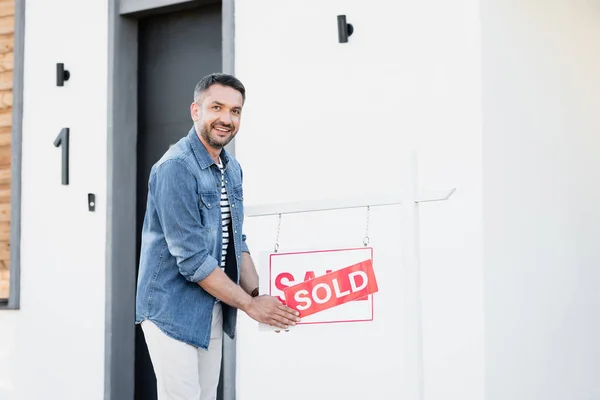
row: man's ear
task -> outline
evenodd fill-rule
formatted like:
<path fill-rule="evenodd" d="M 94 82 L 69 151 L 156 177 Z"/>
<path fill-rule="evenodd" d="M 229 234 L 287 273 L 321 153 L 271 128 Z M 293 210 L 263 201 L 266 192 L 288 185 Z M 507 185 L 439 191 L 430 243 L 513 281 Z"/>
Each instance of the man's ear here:
<path fill-rule="evenodd" d="M 190 107 L 190 111 L 191 117 L 194 122 L 196 122 L 199 120 L 199 116 L 198 115 L 200 110 L 200 106 L 195 102 L 193 102 Z"/>

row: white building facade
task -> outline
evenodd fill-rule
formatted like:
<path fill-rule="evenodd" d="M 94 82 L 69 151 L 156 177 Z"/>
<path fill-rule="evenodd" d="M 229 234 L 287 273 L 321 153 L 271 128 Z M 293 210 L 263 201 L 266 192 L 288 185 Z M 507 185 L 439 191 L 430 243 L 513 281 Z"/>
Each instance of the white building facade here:
<path fill-rule="evenodd" d="M 388 196 L 399 199 L 398 204 L 369 207 L 368 234 L 379 286 L 371 322 L 306 326 L 282 335 L 261 331 L 245 314 L 240 316 L 237 341 L 226 341 L 220 398 L 230 400 L 286 399 L 533 400 L 587 400 L 600 398 L 599 319 L 600 248 L 595 243 L 599 233 L 600 110 L 600 7 L 582 0 L 535 1 L 531 0 L 332 1 L 19 0 L 15 20 L 15 101 L 13 121 L 13 210 L 11 238 L 11 300 L 0 312 L 0 400 L 152 399 L 151 370 L 133 321 L 139 228 L 148 166 L 191 126 L 188 109 L 195 82 L 211 71 L 235 73 L 249 93 L 240 130 L 232 149 L 244 169 L 246 233 L 257 264 L 261 253 L 272 251 L 277 236 L 281 251 L 361 247 L 365 236 L 366 208 L 282 216 L 279 234 L 277 216 L 252 216 L 252 210 L 268 204 Z M 63 162 L 63 148 L 53 144 L 65 127 L 69 133 L 68 169 Z M 347 41 L 340 40 L 339 15 L 353 26 Z M 61 86 L 56 83 L 59 62 L 70 74 Z M 446 202 L 414 202 L 447 194 L 456 189 Z"/>

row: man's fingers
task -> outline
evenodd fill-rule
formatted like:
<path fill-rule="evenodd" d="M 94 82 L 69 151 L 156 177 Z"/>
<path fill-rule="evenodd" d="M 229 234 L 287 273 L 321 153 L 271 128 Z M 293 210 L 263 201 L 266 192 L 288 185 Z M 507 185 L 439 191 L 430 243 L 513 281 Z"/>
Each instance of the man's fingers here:
<path fill-rule="evenodd" d="M 288 325 L 292 325 L 292 322 L 286 320 L 286 319 L 276 316 L 278 317 L 274 317 L 274 320 L 277 321 L 278 326 L 282 328 L 286 329 L 290 326 Z"/>
<path fill-rule="evenodd" d="M 277 321 L 273 321 L 270 325 L 286 330 L 289 327 L 284 324 L 280 323 Z M 279 332 L 280 330 L 281 329 L 277 330 Z"/>
<path fill-rule="evenodd" d="M 295 310 L 294 309 L 282 304 L 279 304 L 277 308 L 287 313 L 291 314 L 296 317 L 297 316 L 300 314 Z"/>
<path fill-rule="evenodd" d="M 280 306 L 282 307 L 278 307 L 277 314 L 282 316 L 293 321 L 298 322 L 300 321 L 300 318 L 298 317 L 299 313 L 295 310 L 286 306 Z"/>
<path fill-rule="evenodd" d="M 276 326 L 285 329 L 286 329 L 292 324 L 285 319 L 285 318 L 275 315 L 272 318 L 275 323 Z"/>
<path fill-rule="evenodd" d="M 296 316 L 292 316 L 280 310 L 276 310 L 275 315 L 277 315 L 284 323 L 292 325 L 295 325 L 299 320 Z"/>

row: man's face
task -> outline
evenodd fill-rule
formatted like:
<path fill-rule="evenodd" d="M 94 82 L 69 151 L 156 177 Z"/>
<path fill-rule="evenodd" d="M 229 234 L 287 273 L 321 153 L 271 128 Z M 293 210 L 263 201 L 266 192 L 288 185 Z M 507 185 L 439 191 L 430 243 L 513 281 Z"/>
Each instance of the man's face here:
<path fill-rule="evenodd" d="M 235 89 L 217 84 L 213 84 L 204 93 L 197 102 L 192 103 L 191 108 L 191 113 L 194 123 L 204 142 L 215 149 L 221 149 L 227 145 L 235 136 L 239 128 L 243 103 L 243 99 L 241 93 Z"/>

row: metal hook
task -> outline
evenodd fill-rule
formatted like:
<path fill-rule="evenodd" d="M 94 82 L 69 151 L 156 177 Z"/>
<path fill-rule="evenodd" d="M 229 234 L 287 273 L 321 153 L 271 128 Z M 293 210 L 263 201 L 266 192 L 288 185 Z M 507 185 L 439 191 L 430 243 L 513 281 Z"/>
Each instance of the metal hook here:
<path fill-rule="evenodd" d="M 370 206 L 367 206 L 366 223 L 366 228 L 365 235 L 363 239 L 363 244 L 366 248 L 367 247 L 370 241 L 369 235 L 369 231 L 370 213 Z"/>
<path fill-rule="evenodd" d="M 281 223 L 282 215 L 280 212 L 278 215 L 278 224 L 276 238 L 274 249 L 274 252 L 277 253 L 279 249 L 279 239 Z"/>

